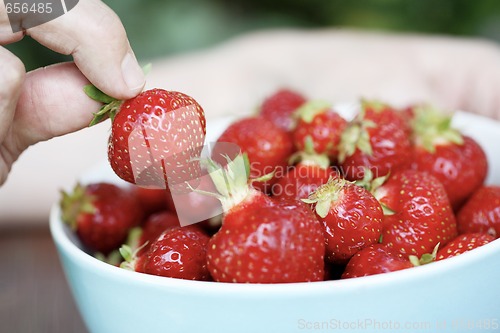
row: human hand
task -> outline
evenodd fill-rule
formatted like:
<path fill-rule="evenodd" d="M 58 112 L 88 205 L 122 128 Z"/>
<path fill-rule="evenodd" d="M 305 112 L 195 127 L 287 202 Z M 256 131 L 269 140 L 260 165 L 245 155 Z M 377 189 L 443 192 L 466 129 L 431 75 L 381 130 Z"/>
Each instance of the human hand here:
<path fill-rule="evenodd" d="M 12 32 L 4 6 L 0 5 L 0 185 L 4 182 L 13 163 L 25 149 L 34 143 L 79 130 L 88 125 L 92 117 L 92 110 L 97 110 L 100 105 L 87 97 L 81 88 L 90 82 L 109 95 L 121 99 L 134 97 L 143 89 L 145 78 L 130 47 L 124 28 L 115 13 L 99 0 L 86 0 L 80 2 L 70 11 L 54 20 L 18 33 Z M 74 63 L 64 63 L 42 68 L 26 74 L 22 61 L 1 46 L 18 41 L 25 35 L 30 36 L 45 46 L 57 52 L 73 56 Z"/>

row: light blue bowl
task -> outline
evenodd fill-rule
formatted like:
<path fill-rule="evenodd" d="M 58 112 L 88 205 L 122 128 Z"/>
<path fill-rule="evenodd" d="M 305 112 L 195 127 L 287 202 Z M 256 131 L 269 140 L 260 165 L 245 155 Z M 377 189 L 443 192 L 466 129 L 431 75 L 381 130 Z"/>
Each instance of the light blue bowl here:
<path fill-rule="evenodd" d="M 339 332 L 471 332 L 500 330 L 500 240 L 495 241 L 480 248 L 457 257 L 428 265 L 391 273 L 347 280 L 304 283 L 265 285 L 237 284 L 189 281 L 154 276 L 127 271 L 104 263 L 83 252 L 74 234 L 61 222 L 59 208 L 54 204 L 50 223 L 51 231 L 76 302 L 89 331 L 93 333 L 166 333 L 189 332 L 246 333 Z M 484 146 L 492 167 L 488 182 L 500 184 L 500 154 L 495 154 L 495 143 L 500 142 L 500 125 L 488 119 L 459 112 L 455 120 L 458 127 L 465 125 L 464 132 L 473 136 Z M 84 178 L 88 181 L 112 178 L 111 173 L 100 168 Z M 213 123 L 211 135 L 216 136 L 228 123 L 228 119 Z"/>

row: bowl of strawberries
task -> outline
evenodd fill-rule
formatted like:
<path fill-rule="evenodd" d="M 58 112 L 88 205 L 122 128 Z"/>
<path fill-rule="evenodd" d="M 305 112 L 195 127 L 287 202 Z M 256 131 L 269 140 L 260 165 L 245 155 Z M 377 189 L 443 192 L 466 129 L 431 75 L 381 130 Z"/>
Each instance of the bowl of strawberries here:
<path fill-rule="evenodd" d="M 376 100 L 340 105 L 308 99 L 298 92 L 283 88 L 261 101 L 258 115 L 242 118 L 223 118 L 206 123 L 202 108 L 189 95 L 157 89 L 146 91 L 131 101 L 114 101 L 89 88 L 86 93 L 104 103 L 93 123 L 112 118 L 108 160 L 84 175 L 75 186 L 62 191 L 61 200 L 52 207 L 50 227 L 69 284 L 89 332 L 217 332 L 392 331 L 411 332 L 499 330 L 500 289 L 495 285 L 500 278 L 500 160 L 495 143 L 500 141 L 500 124 L 493 120 L 464 112 L 449 114 L 426 104 L 400 109 Z"/>

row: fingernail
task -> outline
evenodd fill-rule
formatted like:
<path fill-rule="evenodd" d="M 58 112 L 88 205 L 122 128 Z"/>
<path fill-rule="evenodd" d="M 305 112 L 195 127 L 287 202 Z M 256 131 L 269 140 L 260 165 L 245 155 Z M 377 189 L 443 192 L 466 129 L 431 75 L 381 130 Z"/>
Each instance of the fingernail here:
<path fill-rule="evenodd" d="M 135 58 L 131 53 L 127 53 L 123 60 L 121 65 L 123 78 L 125 82 L 130 90 L 135 90 L 139 89 L 143 87 L 145 83 L 145 77 L 143 72 Z"/>

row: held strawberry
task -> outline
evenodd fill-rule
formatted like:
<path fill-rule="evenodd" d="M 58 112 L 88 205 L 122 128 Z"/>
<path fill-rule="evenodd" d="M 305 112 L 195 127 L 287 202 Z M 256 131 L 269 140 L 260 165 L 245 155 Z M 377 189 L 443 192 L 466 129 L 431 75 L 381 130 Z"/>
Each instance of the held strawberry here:
<path fill-rule="evenodd" d="M 473 192 L 481 186 L 486 178 L 488 167 L 487 158 L 482 148 L 474 139 L 463 135 L 451 126 L 452 117 L 447 115 L 440 111 L 430 107 L 414 107 L 413 131 L 413 138 L 414 144 L 412 169 L 428 172 L 437 178 L 444 186 L 453 208 L 457 210 Z"/>
<path fill-rule="evenodd" d="M 191 97 L 179 92 L 169 91 L 161 89 L 152 89 L 143 92 L 134 98 L 124 101 L 119 101 L 109 97 L 92 86 L 85 86 L 85 92 L 92 98 L 103 103 L 103 107 L 96 113 L 90 125 L 94 125 L 109 116 L 113 122 L 108 147 L 108 157 L 112 168 L 119 177 L 127 181 L 141 186 L 157 188 L 167 188 L 167 182 L 170 188 L 183 192 L 187 187 L 186 182 L 195 182 L 200 172 L 198 163 L 191 160 L 199 158 L 206 133 L 204 112 L 200 105 Z"/>
<path fill-rule="evenodd" d="M 93 184 L 83 185 L 77 184 L 71 193 L 62 192 L 62 198 L 60 204 L 62 215 L 62 220 L 74 230 L 83 244 L 92 252 L 99 252 L 106 256 L 113 250 L 118 248 L 125 240 L 130 229 L 140 224 L 143 214 L 139 203 L 133 192 L 128 189 L 121 188 L 113 184 L 105 183 L 91 183 Z"/>
<path fill-rule="evenodd" d="M 491 242 L 496 239 L 492 236 L 487 234 L 477 233 L 468 233 L 466 234 L 461 234 L 451 241 L 444 247 L 439 250 L 437 254 L 437 260 L 441 260 L 462 254 L 482 246 Z"/>
<path fill-rule="evenodd" d="M 443 186 L 437 179 L 428 173 L 411 170 L 406 170 L 390 176 L 386 182 L 375 190 L 375 196 L 391 213 L 384 216 L 384 223 L 382 243 L 395 251 L 399 251 L 402 256 L 414 255 L 418 256 L 432 252 L 438 242 L 443 246 L 457 235 L 457 228 L 454 214 Z"/>
<path fill-rule="evenodd" d="M 377 177 L 408 168 L 410 163 L 410 149 L 411 145 L 408 126 L 399 111 L 383 103 L 362 101 L 361 110 L 354 120 L 350 122 L 342 134 L 339 149 L 339 164 L 347 179 L 352 180 L 358 180 L 363 178 L 366 167 Z"/>
<path fill-rule="evenodd" d="M 483 186 L 476 190 L 460 210 L 457 215 L 458 233 L 486 233 L 496 238 L 500 238 L 500 186 L 487 185 L 489 186 Z"/>
<path fill-rule="evenodd" d="M 224 209 L 224 214 L 221 229 L 210 239 L 207 252 L 208 268 L 215 281 L 245 283 L 278 283 L 316 281 L 324 279 L 324 237 L 320 224 L 306 205 L 300 202 L 275 202 L 261 192 L 249 186 L 244 159 L 240 154 L 223 168 L 215 166 L 211 173 Z"/>
<path fill-rule="evenodd" d="M 380 204 L 372 194 L 363 188 L 341 178 L 332 178 L 325 184 L 321 186 L 306 199 L 302 201 L 311 204 L 324 229 L 326 245 L 326 258 L 331 262 L 337 264 L 344 264 L 358 251 L 378 241 L 381 235 L 382 227 L 383 212 Z"/>
<path fill-rule="evenodd" d="M 297 108 L 298 108 L 306 102 L 306 98 L 297 92 L 289 89 L 281 89 L 265 99 L 260 107 L 259 114 L 272 122 L 277 126 L 286 131 L 290 131 L 295 127 L 295 122 L 293 118 L 293 114 Z"/>

